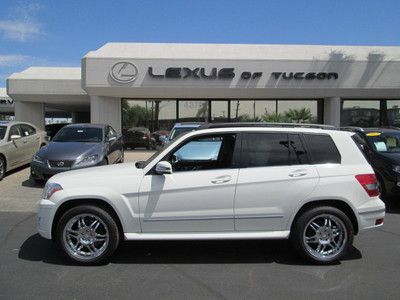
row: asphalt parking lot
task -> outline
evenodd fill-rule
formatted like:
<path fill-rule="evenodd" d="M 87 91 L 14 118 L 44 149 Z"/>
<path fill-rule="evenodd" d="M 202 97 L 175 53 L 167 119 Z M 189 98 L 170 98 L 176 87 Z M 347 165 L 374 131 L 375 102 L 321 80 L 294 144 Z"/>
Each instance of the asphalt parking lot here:
<path fill-rule="evenodd" d="M 378 230 L 364 233 L 355 238 L 354 247 L 348 257 L 339 264 L 328 266 L 314 266 L 306 264 L 294 254 L 287 241 L 212 241 L 190 242 L 124 242 L 115 254 L 109 264 L 95 267 L 84 267 L 71 265 L 52 242 L 41 238 L 36 232 L 35 206 L 43 188 L 28 179 L 29 168 L 22 168 L 9 174 L 0 184 L 0 299 L 63 299 L 106 298 L 129 299 L 135 298 L 188 299 L 213 298 L 222 299 L 286 299 L 290 298 L 303 299 L 331 298 L 398 299 L 400 294 L 400 200 L 389 202 L 385 225 Z M 126 161 L 143 159 L 152 154 L 147 151 L 127 152 Z"/>

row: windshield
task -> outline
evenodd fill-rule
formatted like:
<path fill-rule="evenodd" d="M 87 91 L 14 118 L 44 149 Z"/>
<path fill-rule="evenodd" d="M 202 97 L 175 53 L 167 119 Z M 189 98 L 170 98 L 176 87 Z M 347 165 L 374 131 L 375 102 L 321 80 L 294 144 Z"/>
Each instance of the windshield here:
<path fill-rule="evenodd" d="M 5 137 L 6 129 L 7 131 L 7 126 L 0 126 L 0 140 L 1 140 Z"/>
<path fill-rule="evenodd" d="M 385 133 L 376 132 L 372 132 L 366 134 L 368 140 L 372 146 L 375 151 L 385 153 L 400 153 L 400 131 L 399 133 L 395 132 Z"/>
<path fill-rule="evenodd" d="M 150 157 L 145 161 L 137 161 L 135 165 L 138 168 L 144 168 L 156 157 L 163 151 L 164 151 L 167 146 L 169 146 L 169 144 L 166 144 L 164 145 Z"/>
<path fill-rule="evenodd" d="M 179 136 L 188 132 L 190 132 L 196 130 L 196 128 L 194 127 L 177 127 L 179 128 L 174 128 L 171 133 L 169 137 L 169 140 L 172 140 Z"/>
<path fill-rule="evenodd" d="M 76 127 L 64 127 L 55 136 L 52 141 L 55 142 L 90 142 L 95 143 L 102 142 L 103 138 L 103 132 L 102 128 L 98 128 Z"/>

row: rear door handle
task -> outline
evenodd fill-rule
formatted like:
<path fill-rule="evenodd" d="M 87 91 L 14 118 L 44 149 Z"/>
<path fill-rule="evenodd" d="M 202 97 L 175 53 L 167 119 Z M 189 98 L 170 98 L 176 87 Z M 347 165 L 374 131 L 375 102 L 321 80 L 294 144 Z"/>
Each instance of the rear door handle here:
<path fill-rule="evenodd" d="M 289 172 L 289 177 L 300 177 L 304 176 L 308 174 L 306 170 L 296 170 L 294 171 L 290 173 Z"/>
<path fill-rule="evenodd" d="M 221 175 L 223 176 L 219 176 L 211 180 L 212 183 L 215 184 L 219 184 L 229 182 L 231 180 L 231 176 L 229 175 Z"/>

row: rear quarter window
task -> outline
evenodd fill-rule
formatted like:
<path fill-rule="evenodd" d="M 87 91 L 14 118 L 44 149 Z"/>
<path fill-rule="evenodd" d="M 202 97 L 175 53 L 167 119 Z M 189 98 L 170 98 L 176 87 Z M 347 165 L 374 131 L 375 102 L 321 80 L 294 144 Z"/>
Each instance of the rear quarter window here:
<path fill-rule="evenodd" d="M 334 142 L 330 136 L 325 134 L 304 134 L 304 139 L 306 143 L 311 162 L 313 164 L 337 163 L 341 163 L 341 156 Z"/>

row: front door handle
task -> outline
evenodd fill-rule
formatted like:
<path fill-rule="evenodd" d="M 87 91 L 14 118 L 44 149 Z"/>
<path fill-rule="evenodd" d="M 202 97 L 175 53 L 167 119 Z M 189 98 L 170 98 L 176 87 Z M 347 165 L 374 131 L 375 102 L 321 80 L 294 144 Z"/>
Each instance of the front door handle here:
<path fill-rule="evenodd" d="M 219 184 L 229 182 L 231 180 L 231 176 L 229 175 L 221 175 L 223 176 L 219 176 L 211 180 L 212 183 L 215 184 Z"/>
<path fill-rule="evenodd" d="M 296 170 L 294 171 L 290 173 L 289 172 L 289 177 L 301 177 L 307 175 L 307 170 Z"/>

